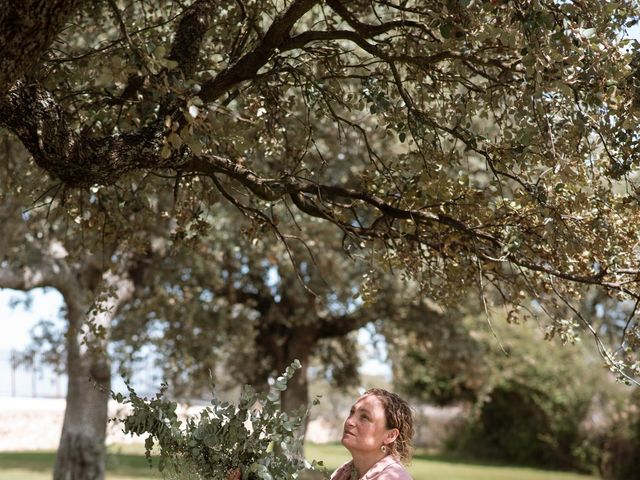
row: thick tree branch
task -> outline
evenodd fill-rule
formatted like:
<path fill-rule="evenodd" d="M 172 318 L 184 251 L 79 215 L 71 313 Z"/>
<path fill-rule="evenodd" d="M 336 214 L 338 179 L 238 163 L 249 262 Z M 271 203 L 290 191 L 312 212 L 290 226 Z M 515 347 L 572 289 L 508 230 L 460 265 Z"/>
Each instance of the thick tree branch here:
<path fill-rule="evenodd" d="M 248 53 L 241 57 L 238 61 L 221 72 L 212 80 L 203 85 L 200 96 L 205 102 L 212 102 L 227 92 L 234 86 L 255 76 L 261 67 L 267 63 L 275 51 L 281 47 L 290 37 L 290 32 L 297 21 L 315 5 L 320 1 L 318 0 L 295 0 L 284 13 L 277 17 L 256 47 Z"/>
<path fill-rule="evenodd" d="M 374 227 L 357 227 L 347 222 L 338 220 L 328 207 L 328 202 L 338 203 L 346 199 L 357 200 L 376 209 L 389 218 L 410 221 L 417 225 L 442 225 L 460 233 L 475 246 L 469 247 L 478 257 L 488 261 L 509 261 L 527 268 L 578 283 L 599 284 L 615 290 L 628 292 L 623 286 L 614 282 L 607 282 L 598 275 L 588 276 L 562 272 L 550 266 L 519 258 L 517 254 L 504 255 L 502 241 L 491 234 L 446 215 L 429 211 L 400 208 L 369 192 L 338 186 L 322 185 L 303 179 L 292 177 L 266 179 L 228 159 L 213 155 L 193 156 L 188 160 L 178 154 L 162 160 L 159 153 L 163 143 L 162 131 L 158 128 L 147 128 L 131 134 L 114 135 L 99 139 L 84 139 L 69 128 L 62 112 L 47 92 L 36 86 L 15 89 L 0 102 L 0 125 L 10 127 L 21 139 L 39 165 L 72 187 L 86 187 L 94 184 L 111 185 L 125 173 L 137 169 L 173 168 L 192 173 L 210 176 L 221 174 L 240 182 L 261 199 L 272 201 L 290 196 L 302 212 L 328 220 L 348 232 L 364 237 L 381 238 Z M 408 238 L 408 234 L 390 231 L 388 235 Z M 415 241 L 424 242 L 420 235 L 415 235 Z"/>
<path fill-rule="evenodd" d="M 337 317 L 319 318 L 317 326 L 315 328 L 315 338 L 320 339 L 341 337 L 364 326 L 368 323 L 375 319 L 367 315 L 360 308 L 357 315 L 344 315 Z"/>
<path fill-rule="evenodd" d="M 48 287 L 54 287 L 55 280 L 59 273 L 55 266 L 45 265 L 46 270 L 40 267 L 26 266 L 19 268 L 12 267 L 5 261 L 0 267 L 0 288 L 7 288 L 16 290 L 27 291 L 37 288 Z"/>
<path fill-rule="evenodd" d="M 4 96 L 12 85 L 26 74 L 29 70 L 40 62 L 44 53 L 48 50 L 56 37 L 73 14 L 83 2 L 83 0 L 11 0 L 8 5 L 4 4 L 0 12 L 0 78 L 0 98 Z"/>
<path fill-rule="evenodd" d="M 200 156 L 185 164 L 186 171 L 208 175 L 223 174 L 238 181 L 259 197 L 268 201 L 278 200 L 287 195 L 291 197 L 298 208 L 305 213 L 330 221 L 344 230 L 363 238 L 378 238 L 382 239 L 405 238 L 415 242 L 427 244 L 427 236 L 435 232 L 433 226 L 438 225 L 450 228 L 463 236 L 468 252 L 485 262 L 493 263 L 497 262 L 511 263 L 530 270 L 543 273 L 575 283 L 601 285 L 609 289 L 622 292 L 636 298 L 638 297 L 622 283 L 606 280 L 602 274 L 584 275 L 563 271 L 554 267 L 547 262 L 537 263 L 516 252 L 505 254 L 503 241 L 492 234 L 481 230 L 479 226 L 471 226 L 448 215 L 426 211 L 399 208 L 379 197 L 368 192 L 337 186 L 318 184 L 307 180 L 291 177 L 285 177 L 278 179 L 263 179 L 253 172 L 226 159 L 213 156 L 204 157 Z M 356 227 L 348 222 L 342 221 L 325 208 L 327 204 L 336 204 L 346 199 L 358 200 L 378 210 L 387 218 L 412 221 L 415 225 L 422 225 L 427 229 L 420 233 L 412 234 L 389 231 L 382 234 L 375 231 L 375 225 L 368 227 Z M 445 246 L 429 244 L 431 248 L 442 250 Z"/>
<path fill-rule="evenodd" d="M 342 4 L 340 0 L 328 0 L 327 3 L 347 24 L 362 36 L 368 38 L 377 36 L 397 28 L 404 27 L 416 28 L 425 32 L 434 39 L 436 39 L 432 32 L 428 30 L 424 24 L 414 21 L 406 19 L 390 21 L 375 25 L 368 24 L 361 22 Z"/>
<path fill-rule="evenodd" d="M 387 53 L 375 44 L 369 43 L 365 37 L 356 32 L 345 30 L 338 30 L 334 31 L 307 31 L 295 36 L 285 43 L 283 47 L 283 51 L 298 49 L 303 47 L 309 43 L 316 41 L 346 40 L 354 43 L 371 55 L 387 62 L 398 62 L 415 65 L 421 68 L 426 68 L 446 59 L 463 58 L 460 54 L 455 52 L 447 51 L 438 52 L 431 55 L 415 55 Z"/>
<path fill-rule="evenodd" d="M 159 155 L 163 142 L 162 130 L 156 127 L 145 127 L 136 132 L 123 134 L 117 134 L 96 139 L 79 134 L 72 130 L 64 112 L 57 104 L 49 92 L 36 85 L 24 85 L 19 81 L 6 96 L 0 100 L 0 126 L 8 128 L 18 136 L 40 167 L 57 177 L 70 187 L 85 187 L 95 184 L 112 184 L 124 174 L 134 169 L 162 167 L 163 162 Z"/>
<path fill-rule="evenodd" d="M 378 209 L 382 213 L 393 218 L 409 220 L 416 222 L 439 223 L 470 234 L 481 239 L 497 244 L 498 240 L 489 235 L 474 231 L 469 227 L 449 216 L 424 211 L 403 209 L 394 206 L 379 197 L 368 192 L 339 186 L 317 184 L 308 180 L 292 177 L 284 177 L 280 179 L 265 179 L 261 178 L 251 171 L 227 159 L 211 155 L 195 157 L 185 164 L 185 170 L 194 173 L 203 173 L 209 175 L 217 173 L 221 173 L 237 180 L 259 197 L 268 201 L 278 200 L 285 195 L 295 195 L 306 194 L 320 199 L 337 201 L 346 199 L 359 200 Z"/>
<path fill-rule="evenodd" d="M 346 30 L 318 31 L 310 30 L 295 36 L 283 44 L 281 51 L 288 51 L 302 48 L 313 42 L 323 42 L 341 40 L 349 41 L 355 44 L 372 56 L 388 63 L 399 63 L 416 66 L 424 70 L 428 69 L 445 60 L 459 60 L 473 70 L 473 65 L 498 68 L 511 71 L 510 67 L 504 65 L 496 60 L 485 60 L 479 57 L 473 57 L 457 51 L 445 50 L 428 55 L 420 55 L 401 53 L 387 52 L 375 44 L 369 42 L 366 36 L 354 31 Z"/>
<path fill-rule="evenodd" d="M 191 78 L 197 70 L 199 54 L 205 35 L 211 24 L 211 20 L 217 9 L 217 2 L 213 0 L 198 0 L 185 11 L 178 25 L 169 59 L 176 61 L 185 78 Z"/>
<path fill-rule="evenodd" d="M 40 259 L 27 265 L 18 265 L 6 259 L 0 262 L 0 288 L 6 288 L 23 291 L 28 291 L 37 288 L 51 287 L 57 289 L 63 294 L 78 290 L 76 280 L 64 260 L 56 257 L 57 248 L 53 242 L 47 251 L 42 251 Z"/>

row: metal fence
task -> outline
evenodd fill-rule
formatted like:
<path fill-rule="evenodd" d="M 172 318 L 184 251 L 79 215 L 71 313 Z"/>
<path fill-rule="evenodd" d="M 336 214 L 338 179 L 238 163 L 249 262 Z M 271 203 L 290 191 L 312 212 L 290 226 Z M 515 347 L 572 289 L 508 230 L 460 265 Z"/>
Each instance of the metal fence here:
<path fill-rule="evenodd" d="M 0 350 L 0 397 L 26 397 L 49 398 L 65 398 L 67 389 L 67 376 L 58 372 L 50 365 L 37 360 L 27 363 L 18 363 L 18 352 L 14 350 Z M 152 395 L 160 389 L 161 375 L 151 356 L 138 363 L 132 379 L 128 379 L 139 395 Z M 126 387 L 122 378 L 114 371 L 112 375 L 112 383 L 111 387 L 114 391 L 126 393 Z"/>
<path fill-rule="evenodd" d="M 65 396 L 67 388 L 67 375 L 57 373 L 52 366 L 40 363 L 36 360 L 27 364 L 17 362 L 18 355 L 16 351 L 0 351 L 0 396 L 25 397 L 38 397 L 61 398 Z"/>

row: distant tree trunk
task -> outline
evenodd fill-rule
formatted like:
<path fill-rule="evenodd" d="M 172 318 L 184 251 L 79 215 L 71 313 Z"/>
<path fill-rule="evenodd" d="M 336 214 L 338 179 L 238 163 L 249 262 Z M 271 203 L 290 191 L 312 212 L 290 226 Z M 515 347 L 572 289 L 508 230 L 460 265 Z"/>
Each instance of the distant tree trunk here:
<path fill-rule="evenodd" d="M 67 363 L 68 385 L 64 421 L 54 471 L 54 480 L 103 480 L 105 472 L 105 443 L 108 414 L 107 410 L 110 390 L 110 361 L 106 353 L 92 350 L 82 351 L 80 328 L 83 323 L 84 312 L 77 311 L 67 303 L 69 327 L 67 339 Z"/>
<path fill-rule="evenodd" d="M 309 403 L 308 382 L 308 377 L 307 372 L 309 359 L 313 348 L 316 342 L 315 332 L 312 328 L 306 327 L 293 328 L 282 348 L 282 355 L 279 359 L 278 371 L 282 373 L 296 358 L 301 362 L 302 368 L 296 372 L 291 380 L 289 381 L 287 389 L 281 394 L 281 405 L 283 410 L 289 413 L 306 409 Z M 302 425 L 301 433 L 306 435 L 307 422 Z"/>
<path fill-rule="evenodd" d="M 325 319 L 308 325 L 298 326 L 291 326 L 280 323 L 263 322 L 259 336 L 261 344 L 257 346 L 258 355 L 262 358 L 269 358 L 273 367 L 280 375 L 297 358 L 303 366 L 291 379 L 286 390 L 281 395 L 281 404 L 283 411 L 290 413 L 302 408 L 307 408 L 309 404 L 309 385 L 307 372 L 310 358 L 313 351 L 320 340 L 326 338 L 333 338 L 343 336 L 365 325 L 368 319 L 364 316 L 344 316 L 339 319 Z M 307 423 L 304 423 L 301 433 L 306 434 Z"/>
<path fill-rule="evenodd" d="M 250 368 L 249 377 L 253 383 L 261 385 L 275 372 L 281 375 L 296 358 L 303 366 L 289 382 L 287 388 L 280 396 L 282 410 L 288 413 L 306 409 L 309 405 L 309 385 L 307 372 L 311 355 L 321 339 L 341 337 L 365 325 L 369 319 L 366 315 L 356 316 L 348 315 L 326 318 L 317 318 L 316 321 L 297 326 L 288 321 L 282 321 L 295 311 L 296 302 L 285 295 L 277 305 L 268 294 L 258 298 L 256 309 L 260 312 L 263 321 L 259 325 L 258 337 L 259 341 L 256 345 L 256 360 Z M 306 435 L 308 418 L 301 428 L 300 434 Z M 254 365 L 265 365 L 267 368 L 255 368 Z"/>
<path fill-rule="evenodd" d="M 83 334 L 81 330 L 87 318 L 88 305 L 67 292 L 65 296 L 69 326 L 67 338 L 67 366 L 68 380 L 67 401 L 61 437 L 54 470 L 54 480 L 103 480 L 105 475 L 105 463 L 106 449 L 105 444 L 111 381 L 111 363 L 107 351 L 110 324 L 120 307 L 133 294 L 133 283 L 125 276 L 118 276 L 108 272 L 102 276 L 103 285 L 108 289 L 115 288 L 114 296 L 91 307 L 98 312 L 88 318 L 96 331 L 101 331 L 103 335 Z M 96 291 L 89 286 L 88 290 Z M 89 341 L 88 345 L 82 343 Z"/>
<path fill-rule="evenodd" d="M 297 372 L 289 382 L 287 390 L 284 391 L 281 399 L 283 410 L 290 412 L 300 408 L 305 408 L 308 404 L 309 397 L 308 391 L 307 368 L 311 350 L 315 345 L 315 338 L 311 338 L 307 332 L 302 333 L 294 332 L 288 339 L 283 349 L 285 353 L 277 370 L 282 373 L 296 358 L 302 363 L 302 368 Z"/>

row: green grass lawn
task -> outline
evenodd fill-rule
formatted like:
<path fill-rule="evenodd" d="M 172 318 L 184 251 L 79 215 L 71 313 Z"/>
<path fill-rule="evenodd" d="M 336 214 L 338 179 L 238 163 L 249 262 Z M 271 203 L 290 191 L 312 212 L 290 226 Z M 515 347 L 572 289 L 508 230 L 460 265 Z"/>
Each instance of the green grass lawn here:
<path fill-rule="evenodd" d="M 437 455 L 426 455 L 416 454 L 408 469 L 414 480 L 560 480 L 594 480 L 599 477 L 562 472 L 550 471 L 531 468 L 481 464 L 462 459 Z M 309 459 L 323 460 L 325 464 L 331 471 L 346 461 L 350 458 L 348 453 L 341 445 L 308 445 L 305 451 Z"/>
<path fill-rule="evenodd" d="M 0 452 L 0 478 L 8 480 L 51 480 L 53 468 L 55 460 L 55 452 Z M 140 447 L 123 447 L 125 448 L 110 449 L 107 461 L 107 472 L 106 479 L 111 480 L 155 480 L 163 478 L 155 469 L 150 469 Z"/>
<path fill-rule="evenodd" d="M 472 463 L 464 460 L 431 455 L 416 455 L 409 468 L 414 480 L 589 480 L 598 478 L 583 475 L 518 467 Z M 0 478 L 8 480 L 50 480 L 55 454 L 51 452 L 0 452 Z M 110 447 L 107 465 L 107 480 L 156 480 L 162 478 L 156 470 L 149 469 L 140 446 Z M 307 445 L 306 452 L 310 459 L 322 460 L 328 469 L 332 470 L 349 459 L 348 453 L 341 445 Z"/>

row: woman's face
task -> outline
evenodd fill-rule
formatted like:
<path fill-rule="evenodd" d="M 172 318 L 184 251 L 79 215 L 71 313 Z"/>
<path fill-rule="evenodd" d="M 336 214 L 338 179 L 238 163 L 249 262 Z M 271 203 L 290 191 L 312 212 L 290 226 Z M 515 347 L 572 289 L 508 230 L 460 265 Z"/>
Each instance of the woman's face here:
<path fill-rule="evenodd" d="M 374 395 L 365 395 L 359 399 L 352 407 L 349 415 L 345 422 L 342 439 L 342 443 L 352 454 L 356 453 L 379 452 L 382 445 L 391 443 L 396 438 L 398 433 L 397 429 L 386 429 L 386 420 L 384 407 L 380 399 Z"/>

